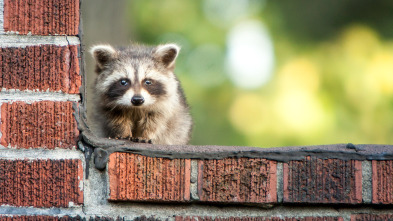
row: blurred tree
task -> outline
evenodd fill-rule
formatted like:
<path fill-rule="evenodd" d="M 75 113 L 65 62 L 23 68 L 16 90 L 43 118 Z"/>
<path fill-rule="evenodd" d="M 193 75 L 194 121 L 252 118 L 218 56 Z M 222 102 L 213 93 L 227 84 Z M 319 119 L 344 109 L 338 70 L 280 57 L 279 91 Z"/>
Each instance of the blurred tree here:
<path fill-rule="evenodd" d="M 342 29 L 353 23 L 360 23 L 372 27 L 383 36 L 387 38 L 393 37 L 393 30 L 392 26 L 393 18 L 393 1 L 387 0 L 377 0 L 373 1 L 363 0 L 334 0 L 330 1 L 318 0 L 300 0 L 296 1 L 286 0 L 281 1 L 269 1 L 266 10 L 273 10 L 273 13 L 278 14 L 282 23 L 282 28 L 291 34 L 292 38 L 296 37 L 297 40 L 309 41 L 310 40 L 326 40 L 331 38 L 340 33 Z"/>

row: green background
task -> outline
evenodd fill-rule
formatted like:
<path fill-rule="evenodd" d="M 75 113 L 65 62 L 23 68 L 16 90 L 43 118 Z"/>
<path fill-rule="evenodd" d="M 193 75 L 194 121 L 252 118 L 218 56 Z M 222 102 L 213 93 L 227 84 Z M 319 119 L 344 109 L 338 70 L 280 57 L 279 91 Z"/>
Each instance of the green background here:
<path fill-rule="evenodd" d="M 393 140 L 393 18 L 393 2 L 388 0 L 367 1 L 363 0 L 297 0 L 264 1 L 242 0 L 167 0 L 163 1 L 143 0 L 128 1 L 84 0 L 83 5 L 84 44 L 86 48 L 99 43 L 110 43 L 116 45 L 122 45 L 137 42 L 152 44 L 174 42 L 180 45 L 182 49 L 177 61 L 175 72 L 181 81 L 189 102 L 195 123 L 192 144 L 199 145 L 233 145 L 267 147 L 340 143 L 362 143 L 391 144 Z M 230 36 L 236 28 L 251 23 L 260 28 L 273 49 L 270 57 L 274 60 L 268 79 L 256 87 L 240 87 L 230 76 L 228 54 L 231 49 Z M 90 100 L 94 95 L 90 89 L 95 76 L 90 56 L 86 53 L 88 81 L 88 113 L 95 112 Z M 249 53 L 244 53 L 243 58 L 251 58 Z"/>

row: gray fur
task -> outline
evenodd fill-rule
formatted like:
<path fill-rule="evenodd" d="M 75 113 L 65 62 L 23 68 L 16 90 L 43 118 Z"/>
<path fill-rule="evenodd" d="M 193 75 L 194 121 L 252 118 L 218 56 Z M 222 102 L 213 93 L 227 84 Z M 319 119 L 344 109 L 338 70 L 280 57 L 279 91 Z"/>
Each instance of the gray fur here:
<path fill-rule="evenodd" d="M 154 47 L 139 45 L 134 45 L 127 47 L 117 48 L 107 45 L 99 45 L 92 48 L 91 52 L 96 61 L 96 71 L 98 75 L 96 79 L 94 87 L 95 93 L 95 105 L 96 109 L 95 113 L 97 122 L 101 124 L 101 132 L 104 136 L 125 138 L 130 137 L 147 139 L 156 144 L 187 144 L 190 139 L 192 127 L 192 120 L 189 112 L 189 108 L 179 81 L 173 72 L 175 60 L 179 51 L 179 46 L 172 44 L 167 44 Z M 135 96 L 140 96 L 144 97 L 144 103 L 140 106 L 131 105 L 131 98 Z"/>

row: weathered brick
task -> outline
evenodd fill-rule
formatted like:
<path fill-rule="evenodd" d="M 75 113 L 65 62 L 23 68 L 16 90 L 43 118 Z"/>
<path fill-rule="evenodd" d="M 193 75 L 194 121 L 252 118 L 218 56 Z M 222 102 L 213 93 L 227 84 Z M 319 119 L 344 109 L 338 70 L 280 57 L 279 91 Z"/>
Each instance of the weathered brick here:
<path fill-rule="evenodd" d="M 83 193 L 81 189 L 83 180 L 83 170 L 81 160 L 76 159 L 52 160 L 47 159 L 43 160 L 10 160 L 0 159 L 0 205 L 6 205 L 26 207 L 28 206 L 37 207 L 67 207 L 71 204 L 79 205 L 83 203 Z"/>
<path fill-rule="evenodd" d="M 362 202 L 362 169 L 360 161 L 352 160 L 345 161 L 338 159 L 321 159 L 306 157 L 306 159 L 302 161 L 292 161 L 284 164 L 284 202 L 297 203 L 347 203 L 354 204 Z"/>
<path fill-rule="evenodd" d="M 4 0 L 4 30 L 8 33 L 10 31 L 25 35 L 30 33 L 33 35 L 77 35 L 79 26 L 79 0 L 56 1 L 34 0 Z"/>
<path fill-rule="evenodd" d="M 10 48 L 0 48 L 0 88 L 8 89 L 44 91 L 61 91 L 65 93 L 79 93 L 79 88 L 81 85 L 81 80 L 77 45 L 62 46 L 50 45 L 41 45 L 37 46 L 28 46 L 24 48 L 8 47 Z"/>
<path fill-rule="evenodd" d="M 373 186 L 372 194 L 373 192 L 372 201 L 373 203 L 384 204 L 393 204 L 393 161 L 372 161 L 372 188 Z"/>
<path fill-rule="evenodd" d="M 239 203 L 270 203 L 277 202 L 277 190 L 276 186 L 277 176 L 276 172 L 277 168 L 276 162 L 263 159 L 235 158 L 225 158 L 227 159 L 215 160 L 202 160 L 198 162 L 198 193 L 201 201 L 210 202 Z"/>
<path fill-rule="evenodd" d="M 351 215 L 351 221 L 389 221 L 393 220 L 393 214 L 355 214 Z"/>
<path fill-rule="evenodd" d="M 5 103 L 1 104 L 1 132 L 2 136 L 0 141 L 1 145 L 19 148 L 31 148 L 42 147 L 50 149 L 58 148 L 70 148 L 75 146 L 79 133 L 74 116 L 73 115 L 74 111 L 71 102 L 42 101 L 29 104 L 23 102 Z"/>
<path fill-rule="evenodd" d="M 295 217 L 287 217 L 283 218 L 275 217 L 247 217 L 249 216 L 241 217 L 228 217 L 224 218 L 220 217 L 207 217 L 199 216 L 185 217 L 177 216 L 176 218 L 175 216 L 175 221 L 343 221 L 343 217 L 305 217 L 301 218 Z"/>
<path fill-rule="evenodd" d="M 65 216 L 61 217 L 53 216 L 47 216 L 39 215 L 33 216 L 35 215 L 27 216 L 15 216 L 17 215 L 12 216 L 0 215 L 0 221 L 80 221 L 84 220 L 80 217 L 79 216 L 75 217 Z"/>
<path fill-rule="evenodd" d="M 136 154 L 115 152 L 110 155 L 108 165 L 108 169 L 110 188 L 109 200 L 118 201 L 160 201 L 181 202 L 190 200 L 190 165 L 191 163 L 189 159 L 172 159 L 149 157 Z"/>
<path fill-rule="evenodd" d="M 54 216 L 34 215 L 26 216 L 20 216 L 16 215 L 10 216 L 4 215 L 0 215 L 0 221 L 121 221 L 125 219 L 119 217 L 115 218 L 98 216 L 88 217 L 83 218 L 79 216 L 72 217 L 70 216 L 64 216 L 60 217 Z"/>

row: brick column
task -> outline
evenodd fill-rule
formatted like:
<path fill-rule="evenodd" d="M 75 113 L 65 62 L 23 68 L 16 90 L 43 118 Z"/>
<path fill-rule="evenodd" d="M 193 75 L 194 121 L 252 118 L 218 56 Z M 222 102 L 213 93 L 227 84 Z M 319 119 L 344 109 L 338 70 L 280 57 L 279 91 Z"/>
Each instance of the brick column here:
<path fill-rule="evenodd" d="M 54 1 L 40 0 L 0 0 L 0 120 L 0 150 L 0 206 L 7 206 L 13 208 L 67 208 L 72 207 L 81 208 L 84 202 L 83 195 L 83 154 L 76 149 L 79 133 L 74 113 L 78 110 L 80 103 L 80 88 L 82 84 L 82 79 L 80 69 L 80 40 L 78 36 L 79 30 L 79 0 Z M 26 218 L 16 218 L 22 220 Z"/>

